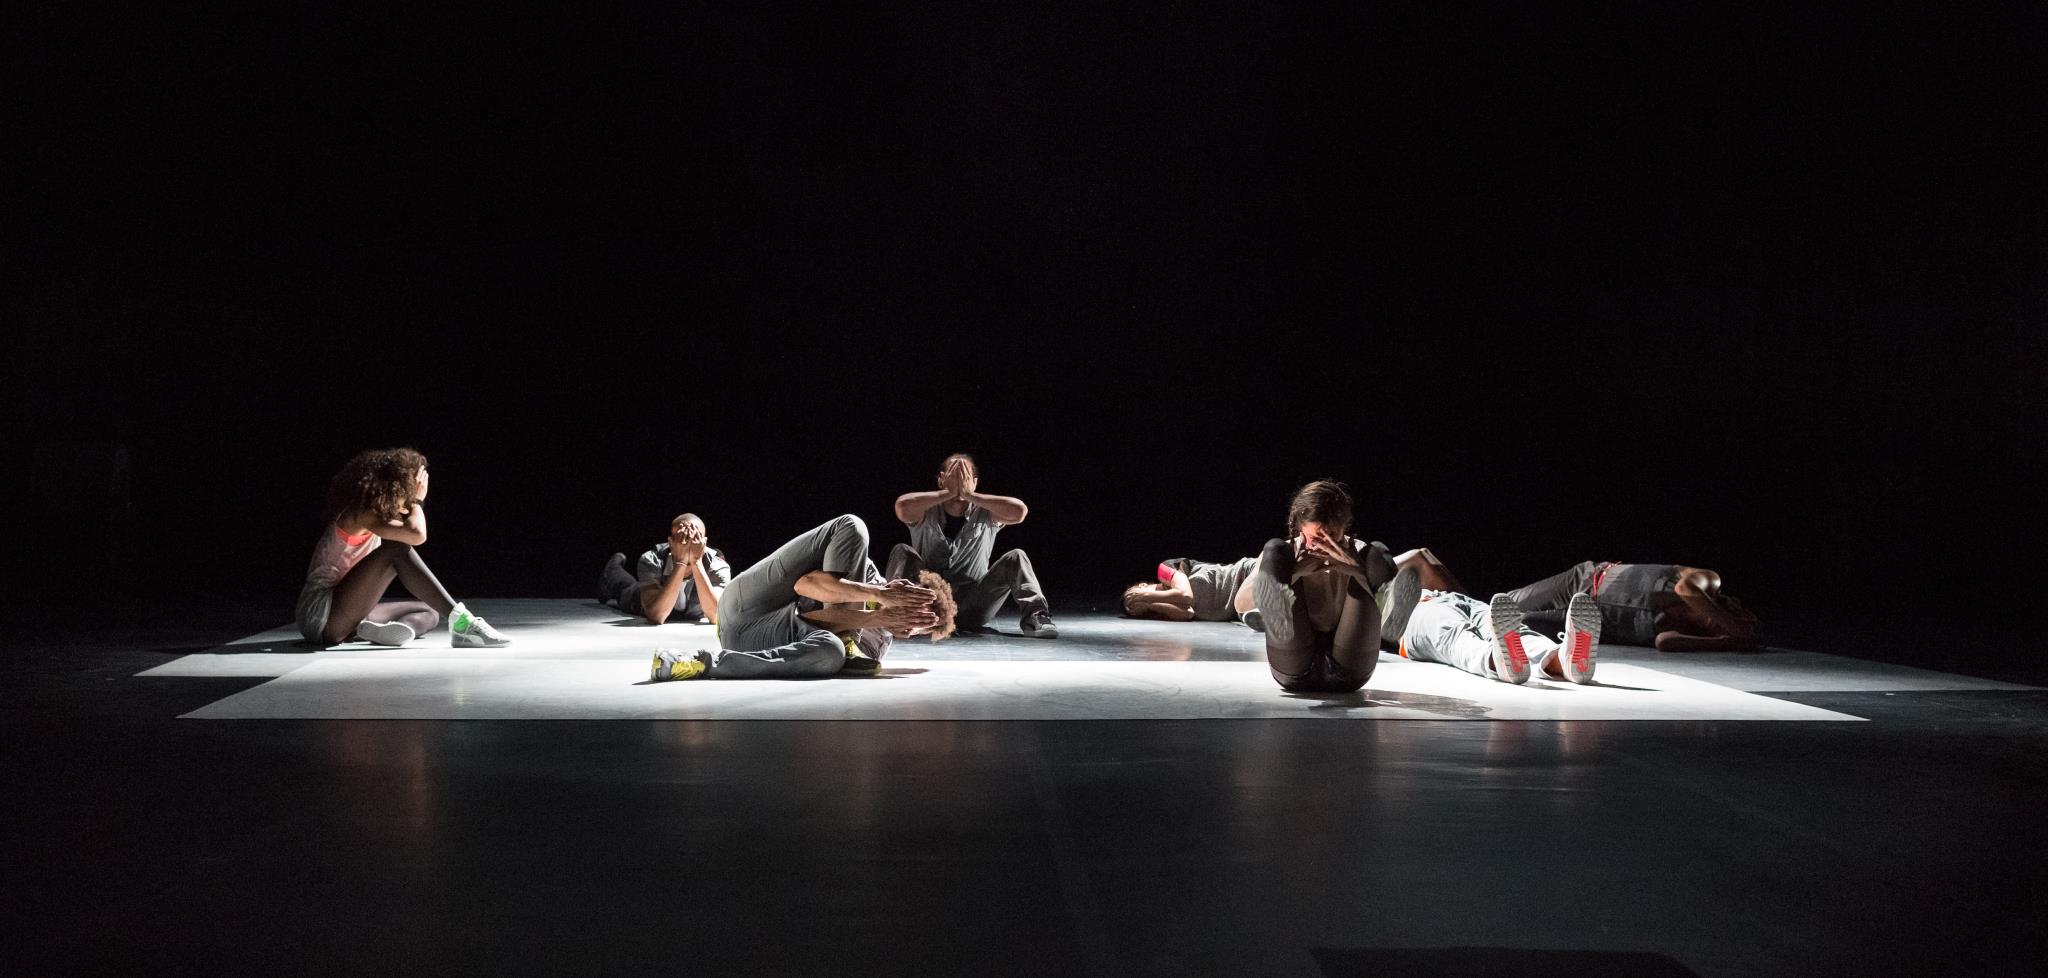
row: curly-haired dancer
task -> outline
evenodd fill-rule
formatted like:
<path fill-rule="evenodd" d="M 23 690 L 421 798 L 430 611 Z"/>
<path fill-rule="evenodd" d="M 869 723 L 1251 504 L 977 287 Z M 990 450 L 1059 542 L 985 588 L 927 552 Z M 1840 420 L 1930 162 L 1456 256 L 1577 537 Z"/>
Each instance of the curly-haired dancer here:
<path fill-rule="evenodd" d="M 363 451 L 342 468 L 331 485 L 327 509 L 330 518 L 315 546 L 305 582 L 295 608 L 295 620 L 307 641 L 330 646 L 357 637 L 382 646 L 401 646 L 448 619 L 453 647 L 499 647 L 511 642 L 453 598 L 424 563 L 416 549 L 428 539 L 424 503 L 429 486 L 426 458 L 410 448 Z M 416 599 L 409 601 L 382 601 L 394 578 Z"/>
<path fill-rule="evenodd" d="M 1251 579 L 1253 593 L 1264 624 L 1267 656 L 1273 677 L 1285 690 L 1306 692 L 1351 692 L 1363 687 L 1376 668 L 1382 622 L 1373 592 L 1393 579 L 1397 570 L 1386 546 L 1349 537 L 1353 506 L 1348 489 L 1336 481 L 1315 481 L 1298 489 L 1289 507 L 1288 539 L 1273 539 L 1265 545 Z"/>

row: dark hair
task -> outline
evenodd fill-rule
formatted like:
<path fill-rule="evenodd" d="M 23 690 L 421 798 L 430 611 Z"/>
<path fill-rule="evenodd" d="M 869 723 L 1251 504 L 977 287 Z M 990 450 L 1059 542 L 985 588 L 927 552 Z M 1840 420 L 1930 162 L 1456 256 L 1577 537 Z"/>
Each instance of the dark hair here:
<path fill-rule="evenodd" d="M 1125 588 L 1121 593 L 1120 602 L 1120 609 L 1123 616 L 1133 618 L 1142 617 L 1132 613 L 1130 609 L 1131 598 L 1142 589 L 1150 589 L 1154 587 L 1154 582 L 1142 581 Z"/>
<path fill-rule="evenodd" d="M 420 453 L 408 447 L 362 451 L 342 467 L 330 485 L 327 507 L 327 519 L 331 522 L 348 513 L 366 512 L 381 520 L 394 521 L 402 519 L 409 510 L 415 481 L 420 470 L 426 467 L 427 459 Z"/>
<path fill-rule="evenodd" d="M 1311 522 L 1340 525 L 1348 529 L 1353 519 L 1352 498 L 1347 488 L 1340 482 L 1332 480 L 1317 480 L 1303 486 L 1294 493 L 1288 512 L 1288 537 L 1296 536 L 1302 523 Z"/>

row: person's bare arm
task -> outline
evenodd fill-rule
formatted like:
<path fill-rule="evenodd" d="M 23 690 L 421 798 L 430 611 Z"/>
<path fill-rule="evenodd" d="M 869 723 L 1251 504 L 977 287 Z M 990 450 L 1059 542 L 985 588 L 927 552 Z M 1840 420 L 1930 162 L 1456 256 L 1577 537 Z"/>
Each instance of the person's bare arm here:
<path fill-rule="evenodd" d="M 1013 497 L 985 494 L 970 490 L 964 497 L 968 501 L 987 510 L 995 521 L 1007 525 L 1015 525 L 1023 522 L 1028 514 L 1028 507 L 1020 500 Z"/>
<path fill-rule="evenodd" d="M 718 622 L 718 605 L 722 596 L 723 586 L 714 584 L 703 565 L 703 560 L 692 563 L 692 573 L 697 595 L 705 617 L 715 624 Z"/>
<path fill-rule="evenodd" d="M 1402 554 L 1394 560 L 1397 570 L 1411 566 L 1417 566 L 1420 586 L 1427 589 L 1463 593 L 1465 589 L 1442 561 L 1427 548 L 1416 548 Z"/>
<path fill-rule="evenodd" d="M 689 579 L 689 575 L 679 568 L 677 572 L 669 575 L 662 581 L 649 581 L 639 585 L 642 613 L 652 624 L 661 625 L 673 613 L 678 595 L 684 582 Z"/>
<path fill-rule="evenodd" d="M 413 503 L 401 521 L 387 521 L 380 519 L 373 513 L 359 514 L 356 522 L 360 522 L 365 529 L 383 539 L 412 546 L 422 546 L 428 538 L 427 525 L 423 504 Z"/>
<path fill-rule="evenodd" d="M 895 502 L 894 507 L 897 518 L 905 524 L 913 524 L 919 521 L 927 510 L 955 497 L 953 493 L 943 489 L 924 492 L 914 492 L 901 495 Z"/>
<path fill-rule="evenodd" d="M 1659 633 L 1654 640 L 1654 647 L 1660 652 L 1742 651 L 1751 648 L 1753 643 L 1747 640 L 1724 634 L 1708 635 L 1692 634 L 1672 630 Z"/>
<path fill-rule="evenodd" d="M 927 607 L 894 607 L 869 611 L 861 607 L 830 606 L 799 615 L 806 623 L 835 632 L 845 632 L 874 627 L 887 629 L 896 634 L 906 633 L 914 629 L 935 627 L 938 623 L 937 616 Z"/>
<path fill-rule="evenodd" d="M 1155 595 L 1144 595 L 1154 603 L 1168 604 L 1180 607 L 1191 607 L 1193 602 L 1192 589 L 1187 574 L 1175 569 L 1168 584 L 1170 589 L 1160 591 Z"/>
<path fill-rule="evenodd" d="M 1174 604 L 1163 602 L 1150 602 L 1141 604 L 1134 610 L 1133 617 L 1144 618 L 1153 618 L 1179 622 L 1192 621 L 1195 616 L 1191 609 Z"/>

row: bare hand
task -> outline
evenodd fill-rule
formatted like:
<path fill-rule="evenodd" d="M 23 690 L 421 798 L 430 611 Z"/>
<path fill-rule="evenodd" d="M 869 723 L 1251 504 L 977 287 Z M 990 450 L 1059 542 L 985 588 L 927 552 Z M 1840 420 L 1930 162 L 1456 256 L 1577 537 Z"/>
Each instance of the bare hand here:
<path fill-rule="evenodd" d="M 875 597 L 878 602 L 884 609 L 924 609 L 929 607 L 935 599 L 935 593 L 930 589 L 913 584 L 906 580 L 899 579 L 888 582 Z"/>
<path fill-rule="evenodd" d="M 1318 536 L 1309 543 L 1310 550 L 1334 564 L 1357 567 L 1358 563 L 1355 555 L 1349 547 L 1341 545 L 1327 536 Z"/>
<path fill-rule="evenodd" d="M 937 615 L 926 607 L 885 607 L 879 611 L 871 613 L 874 620 L 883 627 L 899 637 L 905 637 L 917 631 L 936 628 L 939 624 Z"/>

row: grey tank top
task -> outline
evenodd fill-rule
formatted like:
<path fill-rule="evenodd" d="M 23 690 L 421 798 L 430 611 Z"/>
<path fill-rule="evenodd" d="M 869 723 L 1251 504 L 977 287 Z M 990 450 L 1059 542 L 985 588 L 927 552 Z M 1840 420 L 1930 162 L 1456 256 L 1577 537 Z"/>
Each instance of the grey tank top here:
<path fill-rule="evenodd" d="M 1196 618 L 1206 621 L 1231 621 L 1235 619 L 1234 601 L 1236 593 L 1255 568 L 1257 557 L 1247 557 L 1230 563 L 1190 562 L 1190 566 L 1183 568 L 1188 577 L 1193 596 L 1192 611 Z"/>
<path fill-rule="evenodd" d="M 954 536 L 949 538 L 945 532 L 946 516 L 943 505 L 936 505 L 926 510 L 917 522 L 909 524 L 912 544 L 928 568 L 955 585 L 978 582 L 987 572 L 996 535 L 1003 525 L 985 508 L 970 503 Z"/>

